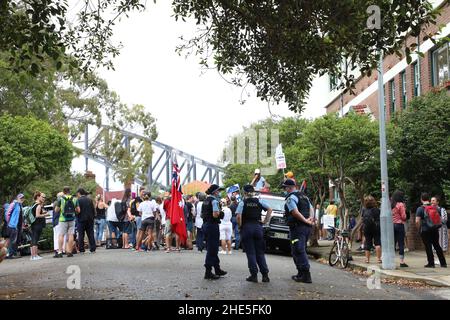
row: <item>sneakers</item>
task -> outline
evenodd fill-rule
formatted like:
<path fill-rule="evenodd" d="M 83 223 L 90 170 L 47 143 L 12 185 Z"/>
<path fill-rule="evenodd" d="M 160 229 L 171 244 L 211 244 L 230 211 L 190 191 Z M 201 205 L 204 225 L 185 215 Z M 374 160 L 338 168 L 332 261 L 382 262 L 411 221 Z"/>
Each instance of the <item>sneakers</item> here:
<path fill-rule="evenodd" d="M 400 266 L 401 267 L 410 267 L 405 263 L 401 263 Z"/>
<path fill-rule="evenodd" d="M 231 249 L 230 251 L 227 252 L 228 255 L 231 255 L 232 253 Z"/>
<path fill-rule="evenodd" d="M 435 265 L 428 264 L 423 267 L 425 268 L 435 268 Z"/>
<path fill-rule="evenodd" d="M 257 283 L 258 281 L 257 275 L 250 275 L 250 276 L 246 278 L 246 281 Z"/>
<path fill-rule="evenodd" d="M 58 253 L 57 251 L 54 256 L 54 258 L 63 258 L 63 253 Z"/>
<path fill-rule="evenodd" d="M 68 252 L 67 257 L 73 257 L 73 253 L 69 253 Z"/>
<path fill-rule="evenodd" d="M 30 261 L 40 260 L 43 259 L 41 256 L 37 255 L 38 256 L 34 256 L 30 257 Z"/>
<path fill-rule="evenodd" d="M 223 254 L 223 255 L 227 254 L 227 252 L 223 250 L 221 250 L 220 249 L 219 254 Z"/>

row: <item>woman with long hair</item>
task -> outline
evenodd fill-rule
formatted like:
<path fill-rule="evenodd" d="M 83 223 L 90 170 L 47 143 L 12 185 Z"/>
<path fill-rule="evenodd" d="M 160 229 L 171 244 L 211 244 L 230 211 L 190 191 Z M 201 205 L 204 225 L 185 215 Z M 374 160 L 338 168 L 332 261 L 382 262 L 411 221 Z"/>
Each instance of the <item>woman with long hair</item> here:
<path fill-rule="evenodd" d="M 46 198 L 44 194 L 36 190 L 33 197 L 35 203 L 32 208 L 32 213 L 35 218 L 35 220 L 31 225 L 32 238 L 31 243 L 31 256 L 30 260 L 33 261 L 42 259 L 42 257 L 38 255 L 38 243 L 41 236 L 42 232 L 46 225 L 46 219 L 47 213 L 44 208 L 44 203 Z"/>
<path fill-rule="evenodd" d="M 407 220 L 405 201 L 404 193 L 400 190 L 396 190 L 392 195 L 391 200 L 391 204 L 392 216 L 394 228 L 394 247 L 397 243 L 399 248 L 400 262 L 400 267 L 409 267 L 404 261 L 405 236 L 405 224 Z"/>
<path fill-rule="evenodd" d="M 108 207 L 108 206 L 104 201 L 102 195 L 98 194 L 96 198 L 95 208 L 96 212 L 95 221 L 96 230 L 95 234 L 95 238 L 97 246 L 101 246 L 101 242 L 103 238 L 103 235 L 106 223 L 106 211 Z"/>

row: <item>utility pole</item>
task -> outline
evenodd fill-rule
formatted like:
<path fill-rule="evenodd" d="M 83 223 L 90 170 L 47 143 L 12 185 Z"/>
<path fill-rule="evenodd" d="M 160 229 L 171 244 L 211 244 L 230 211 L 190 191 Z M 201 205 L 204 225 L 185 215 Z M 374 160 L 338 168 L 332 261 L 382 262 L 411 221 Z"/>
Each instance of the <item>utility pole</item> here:
<path fill-rule="evenodd" d="M 391 212 L 389 198 L 388 170 L 387 165 L 387 149 L 385 123 L 385 99 L 384 92 L 383 69 L 383 54 L 380 49 L 380 59 L 378 67 L 378 89 L 379 111 L 379 128 L 380 150 L 381 180 L 382 197 L 380 221 L 381 227 L 382 269 L 395 270 L 395 262 L 394 241 L 392 215 Z"/>

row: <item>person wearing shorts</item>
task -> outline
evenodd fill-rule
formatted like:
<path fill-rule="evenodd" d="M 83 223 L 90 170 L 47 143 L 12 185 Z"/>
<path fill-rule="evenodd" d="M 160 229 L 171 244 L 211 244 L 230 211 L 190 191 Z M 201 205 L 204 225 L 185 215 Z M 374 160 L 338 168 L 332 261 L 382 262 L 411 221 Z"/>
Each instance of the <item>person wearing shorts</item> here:
<path fill-rule="evenodd" d="M 152 248 L 153 240 L 153 231 L 155 223 L 155 213 L 157 210 L 157 205 L 154 200 L 150 200 L 151 194 L 150 192 L 144 194 L 143 202 L 139 206 L 138 211 L 142 213 L 142 219 L 141 226 L 138 232 L 136 244 L 136 251 L 140 252 L 144 251 L 141 248 L 143 237 L 146 231 L 148 231 L 148 242 L 147 248 L 150 249 Z"/>
<path fill-rule="evenodd" d="M 75 215 L 66 215 L 65 209 L 67 201 L 72 201 L 76 213 L 79 214 L 80 210 L 78 200 L 70 195 L 70 187 L 63 187 L 63 196 L 58 199 L 55 209 L 56 213 L 60 213 L 58 227 L 57 225 L 58 241 L 58 253 L 53 257 L 58 258 L 62 258 L 63 246 L 64 242 L 64 238 L 67 234 L 67 245 L 66 249 L 67 257 L 71 257 L 74 255 L 72 254 L 74 247 L 75 219 Z"/>
<path fill-rule="evenodd" d="M 231 243 L 232 231 L 233 229 L 231 220 L 232 216 L 232 214 L 231 210 L 227 207 L 226 208 L 227 202 L 225 201 L 226 200 L 222 201 L 222 206 L 224 214 L 224 218 L 222 219 L 219 227 L 220 233 L 220 237 L 222 250 L 218 253 L 223 254 L 230 254 L 232 253 L 231 248 Z"/>

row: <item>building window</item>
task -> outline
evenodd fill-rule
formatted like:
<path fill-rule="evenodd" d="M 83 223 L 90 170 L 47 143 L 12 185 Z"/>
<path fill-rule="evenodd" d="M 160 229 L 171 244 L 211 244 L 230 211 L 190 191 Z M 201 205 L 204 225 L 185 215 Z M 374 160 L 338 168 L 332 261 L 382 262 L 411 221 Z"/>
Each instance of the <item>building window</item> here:
<path fill-rule="evenodd" d="M 446 82 L 446 81 L 450 80 L 449 69 L 450 63 L 450 54 L 449 45 L 447 42 L 446 44 L 432 52 L 433 86 L 439 86 Z"/>
<path fill-rule="evenodd" d="M 406 108 L 407 106 L 407 95 L 406 78 L 406 73 L 407 72 L 403 71 L 400 76 L 401 81 L 402 93 L 402 108 Z"/>
<path fill-rule="evenodd" d="M 335 90 L 336 88 L 337 90 L 338 84 L 338 78 L 336 76 L 330 75 L 329 78 L 329 88 L 330 92 Z"/>
<path fill-rule="evenodd" d="M 391 96 L 390 111 L 391 115 L 393 115 L 396 110 L 395 109 L 396 98 L 395 95 L 395 83 L 393 79 L 389 84 L 390 96 Z"/>
<path fill-rule="evenodd" d="M 416 63 L 414 63 L 412 67 L 413 71 L 413 76 L 414 92 L 414 96 L 419 96 L 420 94 L 420 79 L 419 66 L 417 61 Z"/>

